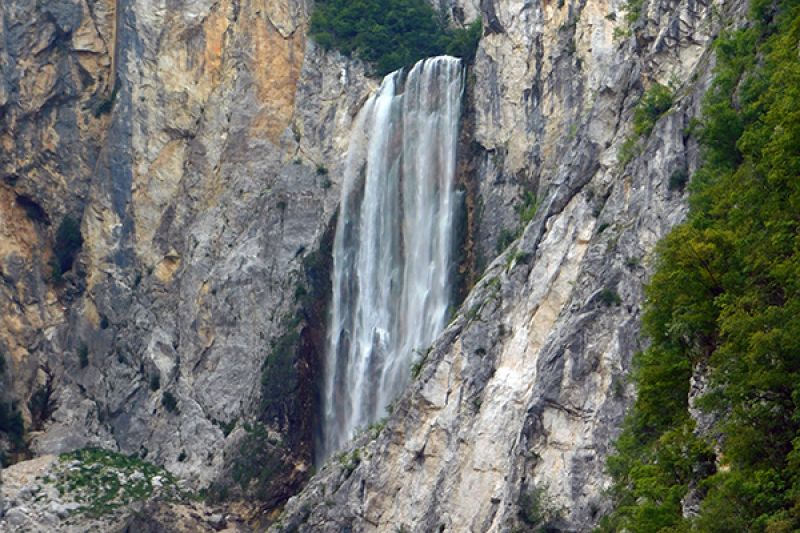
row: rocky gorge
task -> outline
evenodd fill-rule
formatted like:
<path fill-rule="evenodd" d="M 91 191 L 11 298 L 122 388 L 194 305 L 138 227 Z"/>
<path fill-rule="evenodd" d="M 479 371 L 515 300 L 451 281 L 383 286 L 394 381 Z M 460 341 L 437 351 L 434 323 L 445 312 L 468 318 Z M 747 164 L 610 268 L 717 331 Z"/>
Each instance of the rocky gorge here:
<path fill-rule="evenodd" d="M 332 250 L 350 136 L 357 113 L 381 82 L 367 62 L 322 48 L 307 35 L 311 4 L 293 0 L 9 0 L 0 7 L 0 336 L 4 463 L 0 526 L 39 531 L 125 530 L 426 531 L 504 531 L 530 529 L 543 518 L 553 530 L 590 531 L 609 508 L 606 460 L 636 392 L 629 377 L 633 354 L 642 349 L 641 312 L 656 243 L 687 215 L 685 183 L 699 166 L 699 147 L 691 128 L 712 77 L 715 38 L 722 29 L 742 24 L 745 3 L 658 0 L 635 4 L 618 0 L 450 1 L 437 5 L 456 27 L 480 19 L 484 27 L 473 63 L 467 66 L 455 180 L 466 201 L 459 236 L 459 296 L 448 325 L 413 367 L 413 379 L 387 415 L 323 465 L 312 464 L 331 282 Z M 109 514 L 76 513 L 43 480 L 85 463 L 54 456 L 97 447 L 154 465 L 139 502 L 113 498 Z M 670 102 L 643 134 L 634 125 L 637 106 L 657 86 L 669 88 Z M 70 254 L 63 251 L 70 219 L 79 224 Z M 114 458 L 113 475 L 127 483 L 133 474 Z M 541 505 L 536 521 L 525 513 L 533 499 Z"/>

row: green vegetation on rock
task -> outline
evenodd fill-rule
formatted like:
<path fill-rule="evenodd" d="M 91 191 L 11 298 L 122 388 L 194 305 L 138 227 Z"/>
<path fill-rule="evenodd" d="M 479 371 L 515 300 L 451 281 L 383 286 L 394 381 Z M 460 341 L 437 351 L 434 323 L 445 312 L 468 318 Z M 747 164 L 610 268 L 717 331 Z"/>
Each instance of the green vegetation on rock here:
<path fill-rule="evenodd" d="M 532 221 L 538 211 L 539 205 L 539 201 L 536 195 L 529 191 L 525 191 L 521 199 L 521 203 L 514 207 L 519 216 L 519 225 L 514 229 L 503 228 L 500 232 L 496 245 L 496 250 L 498 254 L 502 252 L 517 239 L 521 236 L 528 223 Z"/>
<path fill-rule="evenodd" d="M 295 398 L 299 384 L 299 378 L 296 366 L 297 362 L 297 349 L 300 338 L 300 331 L 301 317 L 299 312 L 287 321 L 286 332 L 274 341 L 272 348 L 262 367 L 261 380 L 261 411 L 265 420 L 284 420 L 295 406 L 297 402 Z"/>
<path fill-rule="evenodd" d="M 271 485 L 275 478 L 287 474 L 287 466 L 282 458 L 285 453 L 283 445 L 278 439 L 270 438 L 264 425 L 257 423 L 253 425 L 244 424 L 246 434 L 239 443 L 239 452 L 233 465 L 231 475 L 233 481 L 239 484 L 241 488 L 256 497 L 262 499 L 268 498 L 270 493 L 273 489 Z"/>
<path fill-rule="evenodd" d="M 179 413 L 178 405 L 178 401 L 176 397 L 173 393 L 167 391 L 162 394 L 161 402 L 165 409 L 171 413 Z"/>
<path fill-rule="evenodd" d="M 659 245 L 657 269 L 648 288 L 644 327 L 653 344 L 636 358 L 634 375 L 640 392 L 608 466 L 613 479 L 614 512 L 603 520 L 601 531 L 742 531 L 787 532 L 800 530 L 800 209 L 800 6 L 797 0 L 768 3 L 762 0 L 752 4 L 751 27 L 722 35 L 718 40 L 716 78 L 706 98 L 700 138 L 704 147 L 704 163 L 690 185 L 690 215 Z M 704 368 L 710 385 L 698 404 L 715 423 L 701 432 L 687 410 L 691 375 Z M 687 495 L 700 501 L 698 515 L 684 519 L 681 509 Z"/>
<path fill-rule="evenodd" d="M 349 477 L 362 461 L 360 448 L 356 448 L 349 452 L 342 452 L 337 456 L 337 460 L 343 471 L 345 478 Z"/>
<path fill-rule="evenodd" d="M 243 422 L 239 427 L 244 431 L 239 436 L 224 475 L 217 478 L 208 491 L 209 500 L 218 502 L 233 498 L 241 498 L 258 501 L 267 506 L 278 506 L 290 495 L 298 491 L 300 479 L 305 479 L 301 473 L 295 470 L 296 463 L 292 462 L 292 451 L 282 439 L 280 433 L 271 432 L 266 425 L 259 422 Z M 231 431 L 236 423 L 235 419 L 227 428 L 223 426 L 223 431 Z"/>
<path fill-rule="evenodd" d="M 640 136 L 645 135 L 649 135 L 658 119 L 672 107 L 672 92 L 665 86 L 655 83 L 646 91 L 634 110 L 633 125 L 635 134 Z"/>
<path fill-rule="evenodd" d="M 524 530 L 529 531 L 537 531 L 543 533 L 561 531 L 556 525 L 564 511 L 558 507 L 554 499 L 549 496 L 546 488 L 533 487 L 528 490 L 524 491 L 520 494 L 518 503 L 519 509 L 519 517 L 522 523 L 526 526 Z"/>
<path fill-rule="evenodd" d="M 79 345 L 77 352 L 80 368 L 86 368 L 89 364 L 89 355 L 88 346 L 83 343 Z"/>
<path fill-rule="evenodd" d="M 598 298 L 601 303 L 606 306 L 619 306 L 621 303 L 621 298 L 617 291 L 609 288 L 605 288 L 598 293 Z"/>
<path fill-rule="evenodd" d="M 24 445 L 22 438 L 24 434 L 24 422 L 17 404 L 13 402 L 0 402 L 0 432 L 5 433 L 14 444 L 19 447 Z"/>
<path fill-rule="evenodd" d="M 633 124 L 633 133 L 627 137 L 620 148 L 618 158 L 620 163 L 623 167 L 642 150 L 642 139 L 650 135 L 657 120 L 671 108 L 673 97 L 672 92 L 666 86 L 655 83 L 647 89 L 634 109 Z"/>
<path fill-rule="evenodd" d="M 151 391 L 156 391 L 160 389 L 160 375 L 157 373 L 155 373 L 150 376 L 149 382 L 149 386 Z"/>
<path fill-rule="evenodd" d="M 448 28 L 443 16 L 435 11 L 425 0 L 322 0 L 316 3 L 310 22 L 310 36 L 324 49 L 337 49 L 348 56 L 353 54 L 374 65 L 377 74 L 383 75 L 427 57 L 448 54 L 463 58 L 468 62 L 473 59 L 481 33 L 481 24 L 478 19 L 466 28 L 453 30 Z"/>
<path fill-rule="evenodd" d="M 159 497 L 171 500 L 188 498 L 189 494 L 181 491 L 174 476 L 162 468 L 146 462 L 135 456 L 129 456 L 97 448 L 86 448 L 60 455 L 58 464 L 48 476 L 42 479 L 46 483 L 54 485 L 65 501 L 70 499 L 81 505 L 74 512 L 96 517 L 108 513 L 121 506 L 155 497 Z"/>

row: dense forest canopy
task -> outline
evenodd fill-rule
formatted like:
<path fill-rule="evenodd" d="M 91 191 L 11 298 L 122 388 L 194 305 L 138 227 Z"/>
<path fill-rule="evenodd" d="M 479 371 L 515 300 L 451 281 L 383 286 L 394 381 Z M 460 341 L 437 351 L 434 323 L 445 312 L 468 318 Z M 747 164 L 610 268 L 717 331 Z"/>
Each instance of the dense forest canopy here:
<path fill-rule="evenodd" d="M 479 19 L 464 29 L 449 29 L 445 18 L 434 10 L 425 0 L 321 0 L 316 4 L 311 17 L 310 36 L 321 46 L 326 49 L 334 48 L 349 56 L 353 54 L 374 65 L 377 74 L 383 75 L 427 57 L 448 54 L 471 61 L 475 53 L 481 33 L 481 24 Z"/>
<path fill-rule="evenodd" d="M 800 0 L 757 0 L 752 5 L 749 27 L 720 36 L 716 45 L 717 64 L 713 86 L 706 98 L 700 136 L 704 149 L 704 164 L 691 181 L 689 217 L 659 245 L 657 269 L 649 286 L 644 326 L 653 344 L 637 358 L 635 372 L 639 395 L 608 466 L 614 480 L 615 511 L 603 520 L 603 531 L 764 531 L 774 533 L 800 530 L 800 207 Z M 710 389 L 698 402 L 714 423 L 700 432 L 687 409 L 691 375 L 705 367 Z M 700 501 L 696 516 L 684 518 L 681 510 L 688 500 Z"/>

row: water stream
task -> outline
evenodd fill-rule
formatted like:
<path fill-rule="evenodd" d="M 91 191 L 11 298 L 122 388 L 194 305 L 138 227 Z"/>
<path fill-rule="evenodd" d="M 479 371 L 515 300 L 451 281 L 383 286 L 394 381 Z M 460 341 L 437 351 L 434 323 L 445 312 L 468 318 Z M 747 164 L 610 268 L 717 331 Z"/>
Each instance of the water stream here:
<path fill-rule="evenodd" d="M 333 287 L 322 395 L 322 424 L 316 457 L 320 461 L 341 447 L 357 430 L 379 419 L 408 383 L 412 364 L 444 328 L 450 302 L 453 238 L 457 201 L 454 185 L 459 117 L 464 84 L 462 67 L 459 59 L 445 56 L 422 60 L 406 73 L 401 70 L 388 75 L 360 111 L 351 136 L 333 252 Z"/>

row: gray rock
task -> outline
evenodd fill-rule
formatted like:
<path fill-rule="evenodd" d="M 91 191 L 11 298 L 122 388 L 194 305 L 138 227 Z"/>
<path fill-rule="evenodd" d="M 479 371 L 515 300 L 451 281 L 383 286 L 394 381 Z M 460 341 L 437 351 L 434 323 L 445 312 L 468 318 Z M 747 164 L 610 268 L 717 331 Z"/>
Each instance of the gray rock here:
<path fill-rule="evenodd" d="M 1 51 L 3 98 L 8 100 L 0 134 L 15 146 L 0 157 L 0 177 L 14 186 L 0 190 L 13 212 L 0 211 L 0 217 L 24 224 L 7 240 L 16 247 L 0 248 L 4 274 L 0 299 L 18 312 L 23 331 L 11 330 L 0 322 L 0 345 L 19 351 L 9 394 L 23 406 L 41 383 L 33 378 L 46 369 L 56 386 L 53 416 L 30 444 L 36 454 L 59 453 L 88 445 L 141 454 L 167 467 L 197 488 L 217 478 L 225 465 L 223 423 L 259 416 L 260 371 L 271 342 L 285 332 L 285 316 L 295 310 L 295 287 L 303 276 L 303 258 L 317 249 L 336 209 L 349 124 L 374 81 L 365 79 L 363 65 L 338 55 L 324 53 L 303 37 L 306 3 L 290 0 L 232 8 L 209 2 L 186 5 L 180 11 L 153 9 L 149 2 L 121 10 L 115 24 L 114 2 L 60 2 L 39 6 L 14 0 L 0 14 L 0 38 L 11 45 Z M 63 287 L 55 287 L 39 250 L 48 248 L 65 212 L 82 218 L 83 251 Z M 310 463 L 310 422 L 292 438 L 302 442 L 286 460 L 288 465 Z M 165 391 L 176 397 L 178 409 L 170 412 L 160 403 Z M 16 198 L 30 199 L 30 212 L 41 213 L 42 221 L 31 220 Z M 23 63 L 40 77 L 22 84 Z M 81 363 L 77 354 L 86 348 L 88 365 Z M 289 430 L 277 423 L 273 431 L 283 435 Z M 41 323 L 28 323 L 29 316 L 40 316 Z"/>
<path fill-rule="evenodd" d="M 20 528 L 30 524 L 30 519 L 27 513 L 29 511 L 24 507 L 16 507 L 8 510 L 5 514 L 4 519 L 7 524 L 15 528 Z"/>
<path fill-rule="evenodd" d="M 44 511 L 38 518 L 38 522 L 43 525 L 49 527 L 47 528 L 52 528 L 56 526 L 59 522 L 59 516 L 53 513 L 48 512 Z"/>
<path fill-rule="evenodd" d="M 222 528 L 225 524 L 225 519 L 222 513 L 214 513 L 207 517 L 207 522 L 216 528 Z"/>
<path fill-rule="evenodd" d="M 64 503 L 57 501 L 51 501 L 48 507 L 49 512 L 53 514 L 62 519 L 67 517 L 74 511 L 80 507 L 79 503 L 71 502 Z"/>

